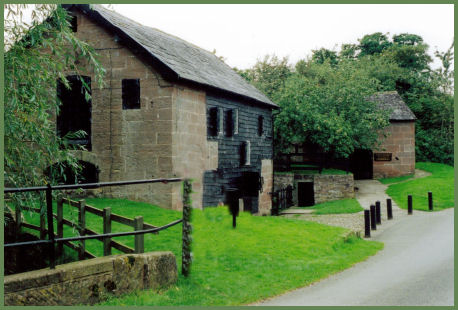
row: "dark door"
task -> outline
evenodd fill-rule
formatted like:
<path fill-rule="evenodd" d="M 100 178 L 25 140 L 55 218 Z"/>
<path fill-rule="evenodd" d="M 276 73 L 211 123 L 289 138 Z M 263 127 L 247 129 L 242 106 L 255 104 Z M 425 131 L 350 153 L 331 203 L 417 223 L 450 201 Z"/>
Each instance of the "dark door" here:
<path fill-rule="evenodd" d="M 354 176 L 354 180 L 365 179 L 373 179 L 373 155 L 371 150 L 356 150 L 350 157 L 350 169 Z"/>
<path fill-rule="evenodd" d="M 315 204 L 314 201 L 314 193 L 313 182 L 298 182 L 298 206 L 302 207 L 307 206 L 312 206 Z"/>
<path fill-rule="evenodd" d="M 258 212 L 258 200 L 260 184 L 260 176 L 259 172 L 242 172 L 242 176 L 239 178 L 237 187 L 239 188 L 244 202 L 244 211 L 249 211 L 252 213 Z"/>

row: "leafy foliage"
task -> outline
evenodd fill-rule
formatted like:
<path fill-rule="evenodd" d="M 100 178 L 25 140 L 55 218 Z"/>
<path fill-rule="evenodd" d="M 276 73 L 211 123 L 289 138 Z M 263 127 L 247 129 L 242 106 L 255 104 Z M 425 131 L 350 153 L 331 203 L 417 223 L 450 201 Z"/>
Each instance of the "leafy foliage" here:
<path fill-rule="evenodd" d="M 290 71 L 276 59 L 267 56 L 252 68 L 243 71 L 242 75 L 281 106 L 281 111 L 276 118 L 275 124 L 277 151 L 295 143 L 312 142 L 327 152 L 346 157 L 355 148 L 373 148 L 375 132 L 383 127 L 382 115 L 377 114 L 373 105 L 366 103 L 364 98 L 371 92 L 388 91 L 396 90 L 417 117 L 416 126 L 416 160 L 453 164 L 453 129 L 454 125 L 453 90 L 453 43 L 447 51 L 443 52 L 436 51 L 433 55 L 441 61 L 442 66 L 434 71 L 430 66 L 432 59 L 428 52 L 428 46 L 420 35 L 405 33 L 395 35 L 390 39 L 388 35 L 379 32 L 363 36 L 357 44 L 342 44 L 340 51 L 336 52 L 322 48 L 314 50 L 311 58 L 299 60 Z M 367 114 L 367 118 L 357 123 L 357 118 Z"/>
<path fill-rule="evenodd" d="M 50 5 L 35 5 L 32 12 L 32 24 L 24 23 L 22 13 L 28 5 L 5 5 L 6 16 L 5 23 L 5 52 L 4 56 L 5 96 L 5 150 L 4 173 L 6 186 L 16 187 L 42 185 L 52 182 L 55 177 L 62 174 L 66 166 L 78 169 L 77 159 L 69 151 L 69 146 L 66 140 L 56 135 L 54 117 L 59 111 L 59 103 L 56 97 L 56 82 L 61 81 L 67 88 L 69 86 L 64 73 L 69 71 L 78 73 L 84 63 L 92 70 L 99 83 L 104 71 L 97 59 L 95 51 L 75 36 L 70 27 L 68 12 L 60 6 Z M 49 176 L 45 176 L 43 171 L 56 162 L 60 163 L 54 168 Z M 29 195 L 13 196 L 18 202 Z M 77 132 L 70 135 L 82 136 L 85 132 Z"/>

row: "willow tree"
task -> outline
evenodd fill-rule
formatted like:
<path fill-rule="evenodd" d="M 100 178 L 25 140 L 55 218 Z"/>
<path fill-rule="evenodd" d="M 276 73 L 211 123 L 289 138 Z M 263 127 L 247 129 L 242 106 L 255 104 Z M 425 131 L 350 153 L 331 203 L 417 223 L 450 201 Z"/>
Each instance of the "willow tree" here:
<path fill-rule="evenodd" d="M 75 170 L 79 169 L 77 161 L 70 151 L 65 139 L 57 136 L 53 115 L 59 114 L 59 102 L 56 95 L 56 83 L 62 82 L 66 87 L 70 87 L 65 77 L 65 71 L 80 72 L 79 64 L 85 63 L 93 71 L 96 82 L 101 83 L 104 70 L 97 59 L 95 50 L 77 38 L 70 28 L 70 17 L 67 11 L 59 5 L 42 4 L 38 5 L 10 4 L 4 6 L 5 12 L 4 65 L 4 178 L 6 187 L 17 187 L 43 185 L 52 182 L 55 177 L 64 172 L 64 166 L 69 166 Z M 45 175 L 44 170 L 55 163 L 62 163 L 51 175 Z M 17 201 L 31 198 L 25 195 L 11 197 Z M 31 19 L 26 18 L 25 13 L 31 13 Z M 72 135 L 84 135 L 84 132 L 77 132 Z"/>

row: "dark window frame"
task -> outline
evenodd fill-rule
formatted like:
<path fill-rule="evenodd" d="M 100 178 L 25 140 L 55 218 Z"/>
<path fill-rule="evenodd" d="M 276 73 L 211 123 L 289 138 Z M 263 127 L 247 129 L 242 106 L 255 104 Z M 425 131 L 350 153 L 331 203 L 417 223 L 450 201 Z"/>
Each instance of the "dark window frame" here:
<path fill-rule="evenodd" d="M 234 134 L 234 110 L 232 109 L 230 109 L 225 111 L 225 133 L 226 137 L 232 137 Z"/>
<path fill-rule="evenodd" d="M 260 115 L 258 117 L 258 128 L 257 132 L 258 136 L 262 136 L 264 132 L 264 116 Z"/>
<path fill-rule="evenodd" d="M 141 109 L 140 90 L 141 92 L 140 83 L 140 79 L 122 79 L 122 110 L 136 110 Z"/>
<path fill-rule="evenodd" d="M 58 81 L 57 86 L 57 96 L 61 101 L 60 111 L 56 119 L 56 127 L 57 135 L 63 138 L 70 132 L 75 132 L 81 130 L 86 131 L 86 136 L 81 138 L 67 138 L 68 144 L 83 145 L 90 152 L 92 148 L 91 134 L 92 122 L 92 99 L 86 100 L 85 92 L 88 90 L 84 87 L 83 80 L 89 90 L 89 95 L 91 95 L 91 76 L 68 75 L 66 78 L 70 85 L 70 89 L 68 90 L 62 82 Z"/>
<path fill-rule="evenodd" d="M 219 109 L 216 107 L 210 107 L 208 110 L 208 122 L 207 129 L 208 135 L 214 137 L 218 136 L 218 130 L 219 126 L 218 122 L 219 118 Z"/>

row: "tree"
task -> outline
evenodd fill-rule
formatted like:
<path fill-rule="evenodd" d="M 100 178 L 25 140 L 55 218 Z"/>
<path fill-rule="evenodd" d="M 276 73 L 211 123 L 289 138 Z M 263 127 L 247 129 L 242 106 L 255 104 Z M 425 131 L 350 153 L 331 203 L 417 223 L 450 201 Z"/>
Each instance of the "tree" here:
<path fill-rule="evenodd" d="M 375 102 L 368 102 L 368 97 L 376 92 L 378 85 L 376 79 L 369 79 L 349 60 L 339 63 L 338 67 L 333 67 L 330 63 L 318 64 L 312 62 L 308 64 L 306 75 L 297 74 L 293 75 L 288 79 L 276 98 L 281 109 L 275 120 L 275 139 L 278 150 L 288 148 L 291 144 L 304 143 L 309 143 L 320 146 L 323 151 L 335 157 L 347 157 L 356 149 L 371 149 L 378 140 L 378 134 L 388 123 L 388 112 L 377 109 Z"/>
<path fill-rule="evenodd" d="M 372 55 L 381 53 L 384 50 L 390 47 L 393 44 L 388 39 L 387 35 L 380 32 L 377 32 L 372 34 L 366 35 L 362 38 L 358 40 L 360 42 L 359 47 L 360 50 L 359 57 L 362 57 L 368 55 Z"/>
<path fill-rule="evenodd" d="M 328 62 L 333 66 L 337 65 L 338 61 L 337 53 L 334 51 L 329 50 L 324 48 L 321 48 L 317 50 L 312 50 L 312 60 L 314 63 L 321 64 Z"/>
<path fill-rule="evenodd" d="M 37 186 L 52 183 L 55 178 L 63 174 L 66 165 L 78 170 L 77 160 L 70 151 L 70 147 L 66 140 L 57 135 L 53 116 L 59 112 L 59 103 L 56 97 L 56 85 L 58 81 L 69 87 L 65 75 L 66 71 L 79 72 L 80 66 L 86 64 L 93 71 L 97 81 L 101 83 L 104 71 L 99 62 L 94 50 L 76 37 L 70 28 L 70 17 L 67 11 L 60 6 L 50 5 L 35 5 L 32 9 L 32 23 L 24 23 L 23 12 L 28 5 L 4 5 L 7 18 L 5 20 L 5 52 L 4 57 L 5 97 L 4 141 L 5 145 L 4 160 L 4 173 L 5 185 L 11 187 Z M 11 196 L 20 206 L 22 200 L 32 198 L 27 194 L 22 195 Z M 59 163 L 48 175 L 44 175 L 44 170 L 55 163 Z M 72 135 L 84 135 L 84 132 L 77 132 Z M 85 96 L 90 96 L 87 91 Z"/>
<path fill-rule="evenodd" d="M 274 55 L 266 55 L 263 60 L 258 60 L 253 68 L 241 71 L 237 70 L 244 78 L 272 99 L 275 93 L 282 88 L 286 80 L 292 73 L 290 66 L 288 64 L 288 58 L 286 57 L 280 59 Z"/>

